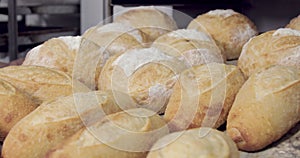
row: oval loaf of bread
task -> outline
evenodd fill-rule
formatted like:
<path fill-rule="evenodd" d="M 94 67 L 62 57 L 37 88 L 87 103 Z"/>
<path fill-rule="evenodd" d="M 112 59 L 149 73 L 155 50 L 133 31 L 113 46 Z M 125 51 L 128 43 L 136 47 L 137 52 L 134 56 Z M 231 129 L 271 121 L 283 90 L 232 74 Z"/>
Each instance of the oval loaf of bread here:
<path fill-rule="evenodd" d="M 229 114 L 227 121 L 227 133 L 236 143 L 240 149 L 248 151 L 254 151 L 262 149 L 280 138 L 300 120 L 300 70 L 295 68 L 277 65 L 262 71 L 254 74 L 247 80 L 238 93 Z"/>
<path fill-rule="evenodd" d="M 40 158 L 45 156 L 48 150 L 74 134 L 80 129 L 84 128 L 85 123 L 87 125 L 94 122 L 94 119 L 98 119 L 103 117 L 108 114 L 120 111 L 120 110 L 113 101 L 111 96 L 109 94 L 97 91 L 99 92 L 78 93 L 49 102 L 43 104 L 16 124 L 11 130 L 5 140 L 3 145 L 2 156 L 4 158 Z"/>
<path fill-rule="evenodd" d="M 155 143 L 147 157 L 148 158 L 208 158 L 239 158 L 239 152 L 235 144 L 225 133 L 209 128 L 205 128 L 201 127 L 203 128 L 198 128 L 185 131 L 178 132 L 172 133 L 160 139 Z"/>
<path fill-rule="evenodd" d="M 299 30 L 300 32 L 300 13 L 298 16 L 292 19 L 286 27 L 287 28 L 296 29 L 294 30 Z"/>
<path fill-rule="evenodd" d="M 229 111 L 232 105 L 236 95 L 243 84 L 245 80 L 240 70 L 235 66 L 216 63 L 210 63 L 206 65 L 195 66 L 182 72 L 178 80 L 175 85 L 164 115 L 165 120 L 169 122 L 171 131 L 183 130 L 188 128 L 207 127 L 217 128 L 225 122 Z"/>
<path fill-rule="evenodd" d="M 54 148 L 47 154 L 46 158 L 81 158 L 85 157 L 90 158 L 97 158 L 101 157 L 110 158 L 116 157 L 121 158 L 141 158 L 146 157 L 147 153 L 155 142 L 155 141 L 169 133 L 168 128 L 162 118 L 154 112 L 144 109 L 132 109 L 129 110 L 109 115 L 103 119 L 88 127 L 81 130 L 61 144 Z"/>

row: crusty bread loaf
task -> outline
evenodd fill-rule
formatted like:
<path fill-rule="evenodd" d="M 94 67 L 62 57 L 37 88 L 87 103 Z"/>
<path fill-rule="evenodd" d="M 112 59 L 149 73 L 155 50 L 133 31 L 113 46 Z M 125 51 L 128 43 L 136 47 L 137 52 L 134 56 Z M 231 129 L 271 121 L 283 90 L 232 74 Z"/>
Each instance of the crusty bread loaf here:
<path fill-rule="evenodd" d="M 185 69 L 185 65 L 178 61 L 177 58 L 168 55 L 162 52 L 155 48 L 145 48 L 143 49 L 138 49 L 130 50 L 120 55 L 113 56 L 108 60 L 103 69 L 99 78 L 98 87 L 101 90 L 111 90 L 121 92 L 126 95 L 128 99 L 126 101 L 122 100 L 119 104 L 122 104 L 125 108 L 126 106 L 137 107 L 141 107 L 148 108 L 161 114 L 164 110 L 176 79 L 175 75 Z M 118 101 L 118 96 L 116 92 L 116 98 Z"/>
<path fill-rule="evenodd" d="M 163 119 L 158 115 L 151 111 L 144 109 L 132 109 L 129 110 L 109 115 L 98 122 L 80 131 L 48 152 L 46 158 L 81 158 L 85 157 L 90 158 L 97 158 L 101 157 L 110 158 L 116 157 L 121 158 L 144 158 L 151 147 L 158 139 L 169 133 L 169 131 Z"/>
<path fill-rule="evenodd" d="M 236 95 L 243 84 L 245 80 L 240 70 L 235 66 L 216 63 L 208 63 L 210 64 L 199 66 L 195 66 L 181 73 L 179 79 L 175 85 L 173 91 L 166 109 L 164 119 L 168 121 L 171 129 L 169 130 L 174 131 L 183 130 L 187 128 L 206 127 L 211 127 L 216 128 L 223 124 L 226 121 L 228 113 L 232 105 Z"/>
<path fill-rule="evenodd" d="M 181 60 L 185 60 L 189 65 L 199 65 L 207 63 L 214 62 L 223 63 L 223 57 L 221 51 L 215 43 L 213 39 L 206 33 L 193 30 L 180 29 L 180 30 L 173 31 L 164 35 L 163 35 L 158 38 L 153 42 L 152 46 L 159 49 L 167 54 L 174 56 L 178 56 Z"/>
<path fill-rule="evenodd" d="M 294 30 L 299 30 L 300 32 L 300 15 L 298 15 L 298 16 L 292 19 L 286 27 L 287 28 L 296 29 Z"/>
<path fill-rule="evenodd" d="M 51 100 L 61 96 L 66 96 L 71 94 L 74 92 L 84 92 L 90 90 L 85 86 L 76 80 L 72 80 L 72 78 L 67 74 L 61 71 L 56 70 L 38 66 L 10 66 L 0 69 L 0 79 L 8 82 L 15 87 L 21 91 L 32 97 L 32 98 L 37 104 L 41 104 L 44 101 Z"/>
<path fill-rule="evenodd" d="M 204 14 L 200 15 L 196 18 L 188 25 L 188 29 L 195 29 L 200 31 L 207 32 L 213 37 L 219 47 L 223 50 L 225 55 L 226 55 L 227 59 L 237 59 L 241 52 L 243 46 L 249 39 L 257 34 L 256 28 L 252 21 L 245 16 L 230 9 L 225 10 L 217 9 L 208 12 Z"/>
<path fill-rule="evenodd" d="M 109 94 L 101 92 L 90 92 L 88 93 L 78 93 L 49 102 L 43 104 L 16 124 L 11 130 L 5 140 L 3 145 L 2 156 L 4 158 L 38 158 L 45 157 L 47 151 L 67 138 L 71 136 L 84 127 L 84 124 L 87 125 L 94 122 L 94 119 L 98 119 L 103 117 L 108 114 L 120 111 L 120 110 L 113 101 L 111 96 Z"/>
<path fill-rule="evenodd" d="M 300 31 L 293 30 L 291 29 L 285 28 L 283 29 L 279 29 L 275 31 L 269 31 L 253 38 L 244 45 L 241 55 L 238 61 L 238 65 L 246 77 L 248 77 L 252 74 L 270 66 L 280 64 L 278 65 L 296 66 L 300 70 Z"/>
<path fill-rule="evenodd" d="M 20 91 L 7 82 L 0 79 L 0 141 L 3 141 L 6 136 L 12 127 L 20 120 L 36 108 L 38 105 L 32 101 L 30 97 Z"/>
<path fill-rule="evenodd" d="M 81 37 L 79 36 L 74 37 L 70 36 L 64 36 L 66 37 L 53 38 L 34 48 L 28 52 L 25 59 L 23 63 L 23 65 L 33 65 L 42 66 L 50 68 L 52 68 L 65 72 L 69 74 L 72 74 L 74 61 L 76 55 L 79 49 L 81 41 Z"/>
<path fill-rule="evenodd" d="M 129 10 L 115 17 L 114 22 L 122 23 L 131 25 L 132 26 L 139 29 L 148 35 L 150 41 L 153 41 L 160 36 L 166 33 L 177 29 L 177 25 L 173 18 L 161 11 L 152 6 L 148 7 L 137 7 Z"/>
<path fill-rule="evenodd" d="M 101 26 L 96 26 L 92 27 L 85 32 L 82 36 L 86 39 L 93 42 L 98 45 L 102 47 L 112 55 L 125 52 L 127 50 L 135 48 L 142 48 L 147 44 L 148 40 L 148 38 L 145 33 L 144 33 L 137 28 L 132 27 L 129 25 L 124 24 L 120 23 L 112 23 Z"/>
<path fill-rule="evenodd" d="M 152 151 L 148 154 L 147 158 L 207 158 L 239 158 L 239 152 L 235 144 L 225 133 L 209 128 L 197 128 L 190 130 L 172 133 L 158 140 L 151 149 Z"/>
<path fill-rule="evenodd" d="M 245 83 L 238 93 L 231 110 L 230 110 L 227 122 L 227 132 L 231 138 L 235 141 L 240 149 L 248 151 L 255 151 L 263 148 L 282 137 L 286 132 L 298 122 L 300 121 L 300 70 L 293 67 L 289 67 L 277 65 L 252 75 L 250 77 Z"/>

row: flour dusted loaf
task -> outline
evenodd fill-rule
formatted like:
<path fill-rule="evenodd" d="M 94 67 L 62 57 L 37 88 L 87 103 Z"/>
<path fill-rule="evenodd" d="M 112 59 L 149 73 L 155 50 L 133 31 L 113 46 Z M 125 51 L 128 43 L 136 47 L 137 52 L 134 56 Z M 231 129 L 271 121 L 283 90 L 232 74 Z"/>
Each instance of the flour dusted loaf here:
<path fill-rule="evenodd" d="M 88 124 L 93 123 L 93 119 L 98 119 L 103 117 L 108 114 L 120 111 L 120 110 L 113 101 L 111 96 L 107 93 L 99 92 L 90 92 L 88 93 L 78 93 L 49 102 L 43 104 L 16 124 L 11 130 L 5 140 L 3 145 L 2 156 L 4 158 L 40 158 L 45 156 L 49 149 L 50 149 L 74 134 Z"/>
<path fill-rule="evenodd" d="M 173 89 L 173 91 L 166 109 L 164 118 L 169 124 L 172 131 L 184 130 L 188 128 L 205 127 L 209 127 L 216 128 L 223 124 L 226 121 L 228 113 L 232 105 L 236 95 L 245 80 L 240 70 L 235 66 L 216 63 L 210 63 L 206 65 L 195 66 L 182 72 Z"/>
<path fill-rule="evenodd" d="M 167 54 L 178 57 L 182 60 L 184 60 L 190 65 L 199 65 L 208 63 L 213 62 L 224 63 L 223 57 L 221 51 L 215 43 L 213 39 L 207 33 L 194 30 L 179 29 L 166 34 L 161 36 L 153 42 L 152 46 L 159 49 Z"/>
<path fill-rule="evenodd" d="M 3 141 L 6 136 L 12 127 L 20 120 L 32 111 L 38 106 L 37 104 L 33 102 L 29 96 L 21 92 L 13 86 L 7 82 L 2 80 L 0 80 L 0 141 Z"/>
<path fill-rule="evenodd" d="M 276 30 L 267 32 L 253 38 L 244 45 L 241 55 L 238 61 L 238 66 L 242 71 L 247 78 L 252 74 L 259 71 L 272 65 L 278 65 L 295 66 L 300 70 L 300 31 L 294 30 L 287 28 L 283 28 Z"/>
<path fill-rule="evenodd" d="M 210 34 L 216 42 L 219 47 L 223 50 L 225 55 L 226 55 L 227 59 L 237 59 L 241 52 L 243 45 L 253 36 L 257 35 L 257 31 L 255 26 L 251 20 L 245 16 L 230 9 L 224 10 L 220 9 L 216 9 L 208 12 L 197 17 L 188 25 L 188 29 L 197 29 L 195 30 L 206 32 Z"/>
<path fill-rule="evenodd" d="M 129 10 L 119 15 L 116 15 L 114 22 L 122 23 L 127 24 L 139 29 L 147 35 L 149 36 L 149 41 L 153 41 L 160 36 L 166 33 L 177 29 L 177 25 L 173 18 L 168 15 L 165 13 L 152 6 L 148 6 L 150 7 L 137 7 Z"/>
<path fill-rule="evenodd" d="M 247 80 L 238 93 L 229 114 L 227 121 L 227 133 L 236 143 L 240 150 L 253 151 L 262 149 L 280 138 L 300 120 L 300 71 L 294 67 L 290 67 L 277 65 L 262 71 L 254 74 Z"/>
<path fill-rule="evenodd" d="M 113 90 L 115 93 L 115 97 L 118 101 L 119 93 L 117 92 L 122 92 L 121 96 L 122 95 L 127 95 L 127 101 L 122 100 L 119 104 L 124 107 L 141 107 L 148 108 L 154 111 L 161 113 L 163 112 L 167 103 L 176 79 L 176 75 L 187 67 L 176 59 L 177 58 L 164 53 L 159 50 L 155 48 L 145 48 L 143 49 L 138 49 L 130 50 L 122 54 L 113 56 L 108 60 L 103 69 L 99 78 L 98 87 L 101 90 Z"/>
<path fill-rule="evenodd" d="M 239 152 L 235 144 L 225 133 L 209 128 L 198 128 L 190 130 L 172 133 L 160 139 L 155 143 L 147 157 L 148 158 L 183 158 L 181 157 L 190 158 L 239 158 Z"/>
<path fill-rule="evenodd" d="M 56 70 L 38 66 L 10 66 L 0 69 L 0 79 L 8 82 L 12 85 L 18 89 L 31 97 L 37 104 L 41 104 L 42 102 L 55 99 L 61 96 L 66 96 L 71 94 L 74 92 L 82 92 L 90 90 L 85 86 L 76 80 L 71 78 L 69 75 L 61 71 Z"/>
<path fill-rule="evenodd" d="M 298 15 L 298 16 L 292 19 L 286 27 L 287 28 L 296 29 L 294 30 L 299 30 L 300 32 L 300 15 Z"/>
<path fill-rule="evenodd" d="M 81 130 L 71 137 L 53 149 L 47 154 L 46 158 L 80 158 L 84 157 L 91 158 L 100 158 L 98 157 L 109 158 L 117 157 L 120 158 L 142 158 L 146 157 L 147 153 L 155 142 L 158 139 L 169 133 L 168 127 L 162 118 L 154 112 L 144 109 L 132 109 L 129 110 L 109 115 L 108 116 L 85 129 Z"/>

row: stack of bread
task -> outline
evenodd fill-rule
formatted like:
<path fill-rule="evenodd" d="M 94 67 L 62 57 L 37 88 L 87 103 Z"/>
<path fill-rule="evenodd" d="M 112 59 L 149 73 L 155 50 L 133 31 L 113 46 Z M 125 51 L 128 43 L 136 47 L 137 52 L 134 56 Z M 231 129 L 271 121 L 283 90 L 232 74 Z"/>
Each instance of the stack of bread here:
<path fill-rule="evenodd" d="M 256 26 L 245 16 L 232 10 L 216 10 L 200 15 L 191 22 L 187 29 L 177 29 L 176 23 L 171 16 L 153 7 L 138 7 L 124 12 L 116 17 L 113 23 L 92 27 L 81 36 L 53 38 L 34 48 L 27 54 L 23 65 L 0 68 L 0 141 L 4 141 L 1 156 L 5 158 L 97 158 L 101 157 L 140 158 L 186 157 L 233 158 L 240 157 L 240 151 L 259 151 L 268 148 L 270 144 L 277 141 L 296 125 L 300 120 L 300 31 L 294 30 L 297 20 L 292 20 L 288 27 L 264 33 L 257 36 Z M 227 60 L 238 59 L 238 65 L 226 65 Z"/>

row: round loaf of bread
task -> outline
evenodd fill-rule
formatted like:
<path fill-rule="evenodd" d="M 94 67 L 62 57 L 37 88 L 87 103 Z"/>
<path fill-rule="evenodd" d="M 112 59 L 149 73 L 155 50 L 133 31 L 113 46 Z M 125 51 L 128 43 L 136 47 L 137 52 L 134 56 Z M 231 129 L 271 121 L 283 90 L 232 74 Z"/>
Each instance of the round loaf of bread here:
<path fill-rule="evenodd" d="M 12 127 L 19 121 L 24 117 L 35 109 L 38 105 L 32 101 L 30 97 L 23 93 L 7 82 L 0 79 L 0 141 L 3 141 L 6 136 Z"/>
<path fill-rule="evenodd" d="M 286 27 L 287 28 L 296 29 L 294 30 L 299 30 L 300 32 L 300 15 L 298 15 L 298 16 L 292 19 Z"/>
<path fill-rule="evenodd" d="M 162 118 L 154 112 L 144 109 L 133 109 L 109 115 L 103 119 L 88 127 L 77 132 L 77 133 L 48 152 L 46 158 L 80 158 L 84 157 L 93 158 L 97 158 L 101 157 L 110 158 L 116 157 L 121 158 L 140 158 L 145 157 L 153 144 L 160 138 L 169 133 L 168 127 Z"/>
<path fill-rule="evenodd" d="M 131 26 L 139 29 L 148 35 L 150 41 L 153 41 L 160 36 L 166 33 L 177 29 L 177 25 L 173 18 L 168 15 L 152 6 L 148 7 L 137 7 L 129 10 L 115 17 L 114 22 L 128 24 Z"/>
<path fill-rule="evenodd" d="M 240 149 L 248 151 L 256 151 L 262 149 L 268 145 L 282 137 L 287 132 L 296 124 L 300 121 L 300 70 L 293 67 L 291 67 L 276 65 L 254 74 L 247 80 L 238 93 L 228 116 L 227 123 L 227 133 L 236 143 L 239 148 Z"/>
<path fill-rule="evenodd" d="M 280 65 L 295 66 L 300 70 L 300 31 L 294 30 L 287 28 L 283 29 L 279 29 L 275 31 L 270 31 L 262 34 L 253 38 L 249 41 L 244 46 L 240 57 L 238 61 L 238 66 L 242 71 L 247 78 L 252 74 L 270 66 L 279 64 Z"/>
<path fill-rule="evenodd" d="M 232 105 L 236 95 L 243 84 L 245 80 L 241 71 L 235 66 L 216 63 L 210 63 L 206 65 L 195 66 L 182 72 L 180 75 L 179 79 L 175 85 L 164 115 L 165 120 L 168 121 L 171 131 L 177 131 L 189 128 L 204 127 L 208 127 L 217 128 L 225 122 L 229 111 Z"/>
<path fill-rule="evenodd" d="M 120 96 L 121 95 L 127 95 L 127 101 L 122 100 L 118 103 L 123 106 L 140 107 L 147 108 L 160 113 L 164 111 L 166 105 L 172 90 L 174 84 L 176 79 L 176 75 L 187 67 L 174 57 L 166 54 L 155 48 L 145 48 L 143 49 L 138 49 L 130 50 L 122 54 L 113 56 L 108 60 L 103 69 L 99 78 L 98 87 L 101 90 L 113 90 L 115 93 L 116 100 L 118 100 L 118 96 L 117 92 L 121 92 Z"/>
<path fill-rule="evenodd" d="M 191 158 L 239 158 L 240 154 L 234 142 L 225 133 L 209 128 L 197 128 L 195 129 L 172 133 L 160 139 L 155 143 L 147 157 L 148 158 L 184 158 L 182 157 Z"/>
<path fill-rule="evenodd" d="M 249 39 L 257 34 L 256 27 L 250 19 L 245 16 L 230 9 L 225 10 L 217 9 L 218 10 L 213 10 L 201 15 L 196 18 L 188 25 L 188 29 L 197 29 L 195 30 L 206 32 L 210 34 L 216 42 L 220 49 L 224 51 L 224 53 L 229 60 L 238 58 L 241 52 L 243 46 Z"/>
<path fill-rule="evenodd" d="M 222 55 L 220 50 L 211 37 L 206 33 L 193 30 L 180 29 L 166 34 L 161 36 L 153 42 L 152 47 L 157 48 L 167 54 L 174 56 L 186 61 L 191 66 L 195 65 L 199 65 L 208 63 L 213 62 L 223 63 Z"/>
<path fill-rule="evenodd" d="M 32 98 L 37 104 L 41 104 L 42 102 L 55 99 L 62 96 L 66 96 L 71 94 L 74 92 L 82 92 L 89 91 L 89 89 L 81 83 L 74 79 L 73 79 L 67 74 L 61 71 L 44 67 L 36 66 L 11 66 L 0 69 L 0 79 L 8 82 L 15 87 Z"/>
<path fill-rule="evenodd" d="M 143 48 L 148 42 L 148 38 L 145 33 L 144 33 L 138 29 L 125 24 L 119 23 L 111 23 L 102 26 L 98 26 L 92 27 L 85 32 L 85 33 L 81 36 L 87 40 L 92 42 L 104 48 L 110 55 L 114 55 L 116 54 L 125 52 L 127 50 L 135 48 Z"/>
<path fill-rule="evenodd" d="M 107 114 L 115 113 L 121 110 L 118 107 L 114 102 L 109 94 L 98 91 L 97 90 L 96 92 L 80 93 L 73 94 L 69 96 L 60 98 L 43 104 L 20 121 L 13 127 L 4 141 L 2 153 L 2 157 L 7 158 L 38 158 L 45 157 L 46 153 L 52 148 L 77 132 L 84 127 L 85 124 L 93 123 L 95 119 L 103 118 Z M 103 111 L 100 114 L 99 111 Z"/>

